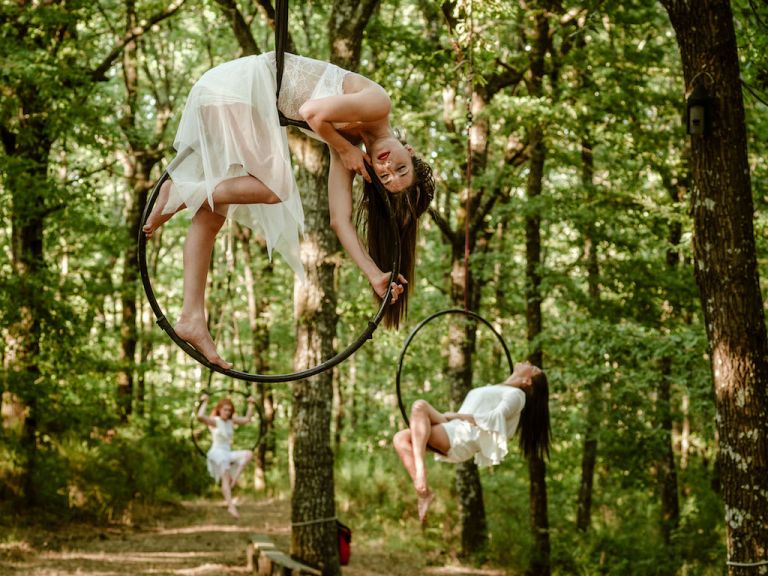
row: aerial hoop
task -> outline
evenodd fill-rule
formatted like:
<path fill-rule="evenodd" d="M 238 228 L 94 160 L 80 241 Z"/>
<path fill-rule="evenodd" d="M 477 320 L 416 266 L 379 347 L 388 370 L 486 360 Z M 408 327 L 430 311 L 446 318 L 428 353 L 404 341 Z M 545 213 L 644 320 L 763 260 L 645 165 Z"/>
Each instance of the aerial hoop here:
<path fill-rule="evenodd" d="M 469 310 L 458 308 L 452 308 L 439 311 L 434 313 L 423 320 L 415 326 L 407 338 L 400 353 L 396 377 L 396 388 L 398 404 L 401 414 L 405 422 L 406 426 L 409 426 L 409 420 L 404 402 L 403 402 L 401 390 L 401 374 L 405 356 L 410 345 L 416 335 L 425 325 L 439 317 L 450 314 L 462 315 L 470 317 L 483 323 L 490 329 L 501 345 L 504 351 L 509 367 L 509 375 L 514 371 L 514 365 L 509 350 L 501 334 L 495 329 L 491 323 L 477 313 Z"/>
<path fill-rule="evenodd" d="M 229 377 L 250 382 L 259 382 L 274 383 L 295 381 L 311 377 L 332 368 L 348 358 L 370 339 L 381 321 L 391 298 L 392 286 L 399 274 L 399 265 L 400 243 L 399 232 L 392 207 L 388 195 L 381 185 L 375 187 L 383 197 L 388 213 L 394 250 L 389 286 L 376 315 L 368 321 L 367 325 L 359 336 L 343 350 L 329 359 L 313 367 L 292 373 L 274 374 L 259 374 L 222 368 L 209 362 L 206 357 L 176 333 L 157 300 L 152 286 L 147 264 L 146 251 L 147 239 L 142 229 L 158 197 L 161 186 L 170 177 L 166 170 L 155 185 L 147 201 L 139 228 L 138 247 L 138 260 L 143 286 L 157 323 L 181 349 L 201 364 L 212 370 Z M 371 178 L 377 181 L 377 177 L 371 166 L 365 164 Z M 177 158 L 179 162 L 184 155 L 180 154 Z"/>
<path fill-rule="evenodd" d="M 200 443 L 198 438 L 199 434 L 195 431 L 195 425 L 197 422 L 197 415 L 202 401 L 198 399 L 195 403 L 194 408 L 190 417 L 190 434 L 194 445 L 198 453 L 206 458 L 207 452 Z M 250 394 L 242 390 L 227 388 L 220 388 L 222 389 L 208 390 L 204 391 L 209 397 L 209 406 L 210 404 L 210 399 L 217 396 L 226 396 L 239 395 L 243 397 L 246 402 Z M 259 431 L 256 440 L 250 450 L 254 453 L 264 439 L 261 426 L 259 426 Z M 259 422 L 263 421 L 263 413 L 261 405 L 255 402 L 254 406 L 255 410 L 255 414 L 258 418 Z"/>

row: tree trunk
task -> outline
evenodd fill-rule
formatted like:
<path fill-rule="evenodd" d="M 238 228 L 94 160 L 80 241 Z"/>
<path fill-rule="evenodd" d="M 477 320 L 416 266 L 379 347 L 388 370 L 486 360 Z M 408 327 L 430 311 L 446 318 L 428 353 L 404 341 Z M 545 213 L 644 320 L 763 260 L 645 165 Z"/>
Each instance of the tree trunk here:
<path fill-rule="evenodd" d="M 672 532 L 679 526 L 680 514 L 678 491 L 678 481 L 674 451 L 671 383 L 672 371 L 672 358 L 668 355 L 660 360 L 660 375 L 657 396 L 657 413 L 659 430 L 662 435 L 661 453 L 658 464 L 659 487 L 661 498 L 661 532 L 664 543 L 668 546 L 672 543 Z M 670 225 L 666 258 L 667 271 L 670 275 L 675 274 L 680 262 L 678 247 L 682 237 L 682 224 L 674 220 Z M 680 313 L 680 308 L 675 301 L 674 294 L 669 293 L 661 320 L 661 328 L 664 329 L 664 323 L 669 322 L 671 315 Z M 672 202 L 676 204 L 682 201 L 682 193 L 680 185 L 665 181 Z"/>
<path fill-rule="evenodd" d="M 126 198 L 125 217 L 127 224 L 120 294 L 121 313 L 120 336 L 120 362 L 117 377 L 117 403 L 121 421 L 126 422 L 133 411 L 134 383 L 136 376 L 136 353 L 139 338 L 137 313 L 138 307 L 138 290 L 140 274 L 137 257 L 139 232 L 143 210 L 153 183 L 151 176 L 153 170 L 160 160 L 159 148 L 167 120 L 157 122 L 152 141 L 146 143 L 139 125 L 139 59 L 137 42 L 128 42 L 123 50 L 122 69 L 126 96 L 120 123 L 129 145 L 123 157 L 123 162 L 129 193 Z M 126 33 L 137 28 L 139 20 L 133 0 L 126 0 Z M 168 104 L 156 101 L 157 118 L 167 118 Z M 141 403 L 144 395 L 143 391 L 140 395 Z"/>
<path fill-rule="evenodd" d="M 587 391 L 584 439 L 581 466 L 581 476 L 577 504 L 577 528 L 582 532 L 588 531 L 591 524 L 591 517 L 594 477 L 597 457 L 598 438 L 597 438 L 602 411 L 600 394 L 601 380 L 597 377 L 587 382 Z M 601 307 L 601 294 L 599 280 L 600 270 L 598 258 L 598 244 L 594 227 L 588 224 L 584 234 L 584 256 L 586 264 L 589 299 L 592 315 L 599 315 Z M 594 167 L 593 148 L 589 138 L 583 138 L 581 147 L 582 169 L 582 184 L 587 193 L 587 202 L 590 203 L 594 194 Z"/>
<path fill-rule="evenodd" d="M 236 237 L 240 243 L 244 256 L 244 269 L 248 316 L 251 333 L 251 369 L 257 374 L 265 374 L 270 372 L 268 353 L 270 342 L 269 327 L 265 318 L 269 308 L 269 298 L 257 292 L 254 271 L 257 264 L 250 246 L 254 236 L 249 229 L 234 223 Z M 266 473 L 268 466 L 268 454 L 274 451 L 274 439 L 272 433 L 274 421 L 274 404 L 271 384 L 260 382 L 255 385 L 257 400 L 261 406 L 261 416 L 259 422 L 259 429 L 261 441 L 256 451 L 254 473 L 254 488 L 259 491 L 266 490 Z M 257 276 L 266 276 L 270 274 L 273 267 L 271 262 L 267 261 L 265 265 L 257 269 Z"/>
<path fill-rule="evenodd" d="M 294 384 L 294 406 L 291 435 L 291 463 L 294 482 L 292 505 L 292 519 L 293 523 L 291 552 L 311 564 L 321 565 L 325 576 L 340 575 L 334 495 L 333 454 L 331 447 L 331 428 L 333 393 L 333 371 L 327 371 L 310 379 Z M 308 368 L 332 356 L 338 316 L 336 310 L 337 296 L 334 279 L 336 271 L 335 256 L 340 249 L 339 242 L 328 224 L 330 220 L 326 191 L 329 159 L 326 149 L 304 137 L 294 140 L 294 155 L 304 167 L 302 173 L 309 182 L 303 189 L 306 230 L 302 250 L 307 276 L 307 282 L 296 290 L 297 346 L 295 365 L 297 369 Z M 332 62 L 349 70 L 357 70 L 363 33 L 378 0 L 336 0 L 333 7 L 329 24 L 329 43 Z"/>
<path fill-rule="evenodd" d="M 691 137 L 692 210 L 694 221 L 694 248 L 695 268 L 709 345 L 717 414 L 718 460 L 725 511 L 728 565 L 729 575 L 755 574 L 768 569 L 768 368 L 768 342 L 757 267 L 753 223 L 754 212 L 747 155 L 746 132 L 737 48 L 730 3 L 726 0 L 700 0 L 696 2 L 661 0 L 670 15 L 680 50 L 687 93 L 702 86 L 712 99 L 709 111 L 712 119 L 708 134 Z"/>
<path fill-rule="evenodd" d="M 14 272 L 18 280 L 17 311 L 9 321 L 5 368 L 7 372 L 9 392 L 21 400 L 26 410 L 21 437 L 21 458 L 25 463 L 21 480 L 24 496 L 24 506 L 34 507 L 38 502 L 35 484 L 39 429 L 39 407 L 45 403 L 45 393 L 41 388 L 39 358 L 42 333 L 40 320 L 45 306 L 45 266 L 44 244 L 46 205 L 45 193 L 47 180 L 48 158 L 51 144 L 47 137 L 47 128 L 43 120 L 45 104 L 35 98 L 33 89 L 22 89 L 24 109 L 20 111 L 21 125 L 18 132 L 24 136 L 17 138 L 4 138 L 5 153 L 15 159 L 16 169 L 8 171 L 4 183 L 12 198 L 11 215 L 11 259 Z"/>
<path fill-rule="evenodd" d="M 321 566 L 325 576 L 340 574 L 340 570 L 336 536 L 333 461 L 331 445 L 331 423 L 333 398 L 332 371 L 327 371 L 309 379 L 293 383 L 293 411 L 291 427 L 291 463 L 293 483 L 291 553 L 312 565 Z M 309 368 L 332 356 L 337 323 L 334 255 L 338 249 L 337 239 L 327 225 L 330 218 L 325 190 L 328 164 L 327 154 L 323 147 L 304 139 L 302 165 L 316 167 L 311 174 L 305 169 L 306 181 L 302 183 L 306 229 L 302 244 L 302 256 L 307 275 L 306 283 L 296 288 L 297 345 L 294 366 L 296 370 Z"/>
<path fill-rule="evenodd" d="M 542 332 L 541 257 L 541 215 L 535 212 L 526 217 L 526 311 L 527 339 L 531 348 L 529 360 L 543 369 L 543 356 L 539 340 Z M 548 576 L 550 572 L 550 544 L 547 505 L 546 478 L 546 464 L 540 457 L 529 458 L 530 496 L 530 516 L 535 545 L 528 570 L 532 576 Z M 545 66 L 544 61 L 548 49 L 549 27 L 546 13 L 538 10 L 535 15 L 535 25 L 532 34 L 529 78 L 527 82 L 529 91 L 533 97 L 541 97 Z M 542 193 L 546 151 L 543 128 L 536 123 L 529 127 L 527 137 L 531 154 L 526 190 L 528 201 L 535 205 Z"/>

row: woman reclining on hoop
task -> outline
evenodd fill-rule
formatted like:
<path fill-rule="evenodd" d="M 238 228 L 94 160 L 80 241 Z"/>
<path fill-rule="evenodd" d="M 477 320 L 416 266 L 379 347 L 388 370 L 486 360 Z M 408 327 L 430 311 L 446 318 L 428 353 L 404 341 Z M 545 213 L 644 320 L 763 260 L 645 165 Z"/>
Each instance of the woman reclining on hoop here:
<path fill-rule="evenodd" d="M 499 464 L 507 454 L 507 441 L 520 429 L 520 448 L 527 458 L 549 456 L 550 428 L 548 401 L 548 381 L 543 371 L 529 362 L 516 364 L 513 372 L 503 383 L 475 388 L 468 393 L 458 412 L 439 412 L 424 400 L 416 400 L 412 406 L 409 428 L 396 433 L 393 439 L 394 447 L 411 478 L 418 497 L 418 517 L 423 524 L 434 496 L 428 485 L 425 458 L 427 445 L 436 451 L 436 460 L 457 463 L 473 458 L 479 467 Z"/>

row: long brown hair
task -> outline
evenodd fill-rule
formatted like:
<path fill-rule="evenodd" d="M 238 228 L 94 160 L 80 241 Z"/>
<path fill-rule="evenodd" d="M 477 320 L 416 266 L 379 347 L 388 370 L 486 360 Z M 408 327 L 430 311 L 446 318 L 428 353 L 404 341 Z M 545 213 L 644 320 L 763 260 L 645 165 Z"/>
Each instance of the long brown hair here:
<path fill-rule="evenodd" d="M 358 208 L 358 221 L 366 229 L 367 248 L 370 256 L 381 270 L 390 271 L 395 257 L 388 212 L 385 201 L 377 190 L 377 186 L 387 194 L 399 232 L 400 250 L 399 271 L 406 279 L 408 283 L 396 303 L 387 306 L 383 318 L 385 328 L 398 328 L 400 322 L 407 314 L 408 295 L 415 284 L 414 276 L 418 227 L 419 218 L 427 210 L 434 195 L 434 181 L 431 167 L 419 157 L 412 156 L 414 175 L 414 181 L 411 186 L 397 193 L 386 192 L 382 184 L 364 181 L 363 188 L 363 198 Z M 374 297 L 380 302 L 379 296 L 374 293 Z"/>
<path fill-rule="evenodd" d="M 529 459 L 535 456 L 542 459 L 549 457 L 549 447 L 551 436 L 550 420 L 548 403 L 549 397 L 548 381 L 545 373 L 541 370 L 531 378 L 531 387 L 526 393 L 526 399 L 524 408 L 521 414 L 519 427 L 520 433 L 520 447 L 525 456 Z"/>
<path fill-rule="evenodd" d="M 235 416 L 236 411 L 233 403 L 231 399 L 227 398 L 221 398 L 217 403 L 211 413 L 211 417 L 219 416 L 221 410 L 225 405 L 229 405 L 231 409 L 230 419 Z"/>

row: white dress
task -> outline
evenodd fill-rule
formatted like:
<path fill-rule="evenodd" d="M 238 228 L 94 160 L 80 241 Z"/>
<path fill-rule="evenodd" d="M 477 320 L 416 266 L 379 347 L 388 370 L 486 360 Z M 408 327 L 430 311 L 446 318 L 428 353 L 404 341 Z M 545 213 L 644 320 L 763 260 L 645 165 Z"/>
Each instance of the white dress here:
<path fill-rule="evenodd" d="M 508 439 L 514 435 L 518 426 L 521 413 L 525 405 L 525 394 L 520 388 L 501 384 L 473 388 L 468 394 L 458 411 L 459 414 L 470 414 L 475 418 L 476 426 L 459 419 L 451 420 L 443 425 L 449 437 L 450 449 L 446 455 L 435 454 L 436 460 L 456 463 L 464 461 L 474 456 L 475 462 L 478 466 L 483 467 L 499 464 L 508 453 Z"/>
<path fill-rule="evenodd" d="M 238 467 L 246 464 L 251 453 L 249 450 L 231 450 L 234 431 L 234 425 L 231 419 L 224 420 L 217 416 L 214 416 L 215 426 L 210 428 L 213 443 L 207 453 L 207 466 L 209 473 L 215 480 L 218 483 L 223 475 L 227 471 L 234 472 Z"/>
<path fill-rule="evenodd" d="M 276 100 L 275 55 L 271 53 L 246 57 L 227 62 L 207 71 L 190 90 L 174 142 L 177 155 L 167 169 L 174 184 L 164 213 L 172 213 L 185 203 L 190 219 L 205 202 L 213 210 L 213 191 L 222 180 L 250 174 L 258 178 L 283 201 L 275 204 L 230 205 L 226 216 L 252 229 L 265 238 L 270 259 L 273 249 L 281 253 L 299 278 L 305 278 L 299 251 L 299 233 L 303 231 L 304 217 L 300 195 L 293 173 L 285 128 L 279 125 Z M 301 105 L 308 100 L 343 93 L 343 81 L 347 71 L 327 62 L 286 54 L 279 105 L 282 112 L 290 118 L 300 119 L 298 112 Z"/>

